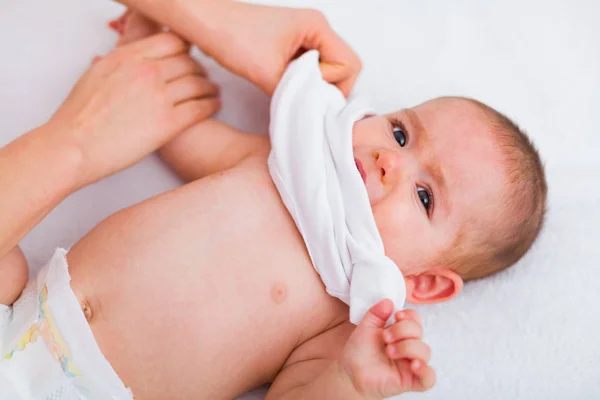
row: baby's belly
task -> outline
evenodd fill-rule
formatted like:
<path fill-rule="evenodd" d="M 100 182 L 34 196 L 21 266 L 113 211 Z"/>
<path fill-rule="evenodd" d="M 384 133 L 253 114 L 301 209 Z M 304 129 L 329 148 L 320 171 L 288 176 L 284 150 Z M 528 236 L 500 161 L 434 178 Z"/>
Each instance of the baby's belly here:
<path fill-rule="evenodd" d="M 76 245 L 68 254 L 73 289 L 90 303 L 93 313 L 90 324 L 100 347 L 126 385 L 131 387 L 137 400 L 175 398 L 180 399 L 229 398 L 272 379 L 297 344 L 320 331 L 340 309 L 339 303 L 327 297 L 291 219 L 283 207 L 265 169 L 257 168 L 242 168 L 195 182 L 121 212 L 103 222 Z"/>

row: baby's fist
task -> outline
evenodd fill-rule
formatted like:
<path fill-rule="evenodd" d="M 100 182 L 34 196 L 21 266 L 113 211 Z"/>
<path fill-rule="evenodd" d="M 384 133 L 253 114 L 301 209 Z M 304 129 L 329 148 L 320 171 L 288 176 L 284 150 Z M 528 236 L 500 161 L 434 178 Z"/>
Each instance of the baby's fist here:
<path fill-rule="evenodd" d="M 385 323 L 393 312 L 393 303 L 389 300 L 384 300 L 370 309 L 351 336 L 344 350 L 342 357 L 342 365 L 361 395 L 368 397 L 385 398 L 412 391 L 425 391 L 433 387 L 435 380 L 435 372 L 428 364 L 431 354 L 430 348 L 422 340 L 423 332 L 419 315 L 413 310 L 405 310 L 397 312 L 395 316 L 396 322 L 385 329 Z"/>

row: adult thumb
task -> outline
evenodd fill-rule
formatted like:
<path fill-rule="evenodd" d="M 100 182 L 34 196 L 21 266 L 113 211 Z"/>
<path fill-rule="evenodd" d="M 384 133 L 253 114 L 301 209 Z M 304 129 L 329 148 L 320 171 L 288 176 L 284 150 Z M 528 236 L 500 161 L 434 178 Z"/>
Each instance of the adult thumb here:
<path fill-rule="evenodd" d="M 329 83 L 334 84 L 343 80 L 347 79 L 351 74 L 351 70 L 347 64 L 337 63 L 320 62 L 319 67 L 324 80 Z"/>
<path fill-rule="evenodd" d="M 369 310 L 363 318 L 359 325 L 360 326 L 365 326 L 375 328 L 384 328 L 387 321 L 393 313 L 393 302 L 389 299 L 384 299 L 369 309 Z"/>

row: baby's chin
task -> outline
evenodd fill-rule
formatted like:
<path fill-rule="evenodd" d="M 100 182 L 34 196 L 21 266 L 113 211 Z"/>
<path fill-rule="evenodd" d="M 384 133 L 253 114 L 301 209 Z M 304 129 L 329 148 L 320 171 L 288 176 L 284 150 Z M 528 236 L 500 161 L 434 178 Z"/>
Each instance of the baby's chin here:
<path fill-rule="evenodd" d="M 391 248 L 385 245 L 386 241 L 385 241 L 383 236 L 380 230 L 380 234 L 384 243 L 384 252 L 386 256 L 392 260 L 400 272 L 405 276 L 411 272 L 406 270 L 406 263 L 400 255 L 401 253 L 396 249 Z"/>

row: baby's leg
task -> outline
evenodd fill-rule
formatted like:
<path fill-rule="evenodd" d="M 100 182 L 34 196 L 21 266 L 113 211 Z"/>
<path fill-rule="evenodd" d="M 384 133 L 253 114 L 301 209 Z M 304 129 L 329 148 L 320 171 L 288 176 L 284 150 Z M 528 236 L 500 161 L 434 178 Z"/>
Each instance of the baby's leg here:
<path fill-rule="evenodd" d="M 131 12 L 132 11 L 128 9 L 125 13 L 120 16 L 120 17 L 113 20 L 109 21 L 108 26 L 115 31 L 120 35 L 122 35 L 123 34 L 125 22 Z"/>
<path fill-rule="evenodd" d="M 14 248 L 0 259 L 0 304 L 11 305 L 20 295 L 26 284 L 28 276 L 28 268 L 26 260 L 18 245 L 14 247 Z"/>
<path fill-rule="evenodd" d="M 117 44 L 118 47 L 144 38 L 160 32 L 162 28 L 159 24 L 147 18 L 141 14 L 135 11 L 127 10 L 123 15 L 116 19 L 109 22 L 109 26 L 121 36 Z"/>

